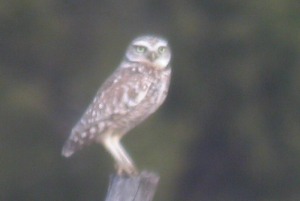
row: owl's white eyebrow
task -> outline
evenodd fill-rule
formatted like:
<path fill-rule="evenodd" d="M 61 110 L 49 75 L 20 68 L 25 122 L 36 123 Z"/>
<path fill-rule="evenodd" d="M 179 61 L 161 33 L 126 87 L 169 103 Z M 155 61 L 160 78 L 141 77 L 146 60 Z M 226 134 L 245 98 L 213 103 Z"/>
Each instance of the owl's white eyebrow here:
<path fill-rule="evenodd" d="M 168 43 L 164 41 L 161 41 L 154 46 L 158 47 L 163 46 L 168 46 Z"/>
<path fill-rule="evenodd" d="M 148 43 L 144 41 L 138 41 L 136 42 L 132 45 L 137 46 L 143 46 L 150 48 L 152 50 L 153 50 L 161 46 L 167 46 L 167 43 L 163 41 L 161 41 L 156 44 L 154 45 L 156 46 L 150 47 L 149 47 L 149 43 Z"/>

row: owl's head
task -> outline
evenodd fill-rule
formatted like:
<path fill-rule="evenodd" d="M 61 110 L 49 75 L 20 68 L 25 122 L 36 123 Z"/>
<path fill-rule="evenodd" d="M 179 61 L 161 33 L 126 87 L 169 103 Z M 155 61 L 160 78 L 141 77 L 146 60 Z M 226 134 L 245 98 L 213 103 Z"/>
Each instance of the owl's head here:
<path fill-rule="evenodd" d="M 169 63 L 171 58 L 171 51 L 167 41 L 164 39 L 160 37 L 154 36 L 142 36 L 133 40 L 129 46 L 126 52 L 126 57 L 129 61 L 134 62 L 138 62 L 150 64 L 157 68 L 162 69 L 168 66 Z"/>

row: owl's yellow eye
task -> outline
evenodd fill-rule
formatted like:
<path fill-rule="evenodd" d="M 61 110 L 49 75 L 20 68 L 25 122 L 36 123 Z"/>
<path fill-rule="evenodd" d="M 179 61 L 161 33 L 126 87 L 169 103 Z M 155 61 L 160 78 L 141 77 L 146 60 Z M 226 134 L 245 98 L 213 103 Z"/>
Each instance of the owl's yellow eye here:
<path fill-rule="evenodd" d="M 135 49 L 137 53 L 142 53 L 146 52 L 146 47 L 142 46 L 135 46 Z"/>
<path fill-rule="evenodd" d="M 166 52 L 166 47 L 162 46 L 158 48 L 158 52 L 161 54 L 164 54 L 162 53 Z"/>

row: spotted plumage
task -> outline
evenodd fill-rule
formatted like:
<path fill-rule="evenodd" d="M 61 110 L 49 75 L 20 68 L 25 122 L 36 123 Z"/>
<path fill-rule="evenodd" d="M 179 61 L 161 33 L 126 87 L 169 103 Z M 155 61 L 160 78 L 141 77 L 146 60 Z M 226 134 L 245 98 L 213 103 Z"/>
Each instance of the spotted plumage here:
<path fill-rule="evenodd" d="M 62 153 L 64 156 L 68 157 L 88 144 L 95 142 L 103 144 L 104 146 L 113 157 L 116 163 L 117 173 L 133 174 L 137 172 L 134 164 L 132 160 L 121 145 L 120 140 L 125 134 L 144 120 L 159 108 L 165 99 L 168 91 L 171 73 L 170 61 L 171 57 L 171 52 L 166 40 L 155 36 L 143 36 L 135 39 L 128 47 L 124 58 L 120 65 L 115 71 L 104 83 L 82 117 L 72 130 L 69 138 L 64 145 Z"/>

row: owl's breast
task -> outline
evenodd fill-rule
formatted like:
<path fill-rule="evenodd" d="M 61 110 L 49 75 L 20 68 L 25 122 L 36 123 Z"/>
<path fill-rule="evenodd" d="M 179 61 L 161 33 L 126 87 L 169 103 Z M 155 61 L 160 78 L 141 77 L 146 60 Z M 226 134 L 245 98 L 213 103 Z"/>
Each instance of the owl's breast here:
<path fill-rule="evenodd" d="M 162 104 L 166 97 L 168 89 L 168 85 L 166 83 L 162 82 L 159 80 L 153 80 L 148 86 L 136 93 L 136 97 L 127 102 L 127 106 L 129 110 L 127 114 L 121 118 L 119 124 L 120 122 L 121 127 L 126 128 L 126 132 L 137 125 L 143 121 L 147 118 L 158 109 L 161 104 Z"/>
<path fill-rule="evenodd" d="M 122 135 L 126 133 L 137 125 L 143 121 L 158 109 L 165 99 L 167 95 L 170 79 L 170 70 L 166 72 L 154 73 L 143 71 L 144 72 L 139 71 L 134 71 L 130 75 L 123 74 L 122 82 L 117 83 L 116 87 L 108 92 L 115 93 L 111 96 L 115 98 L 108 102 L 107 103 L 107 113 L 111 114 L 109 118 L 112 126 L 116 132 Z"/>

